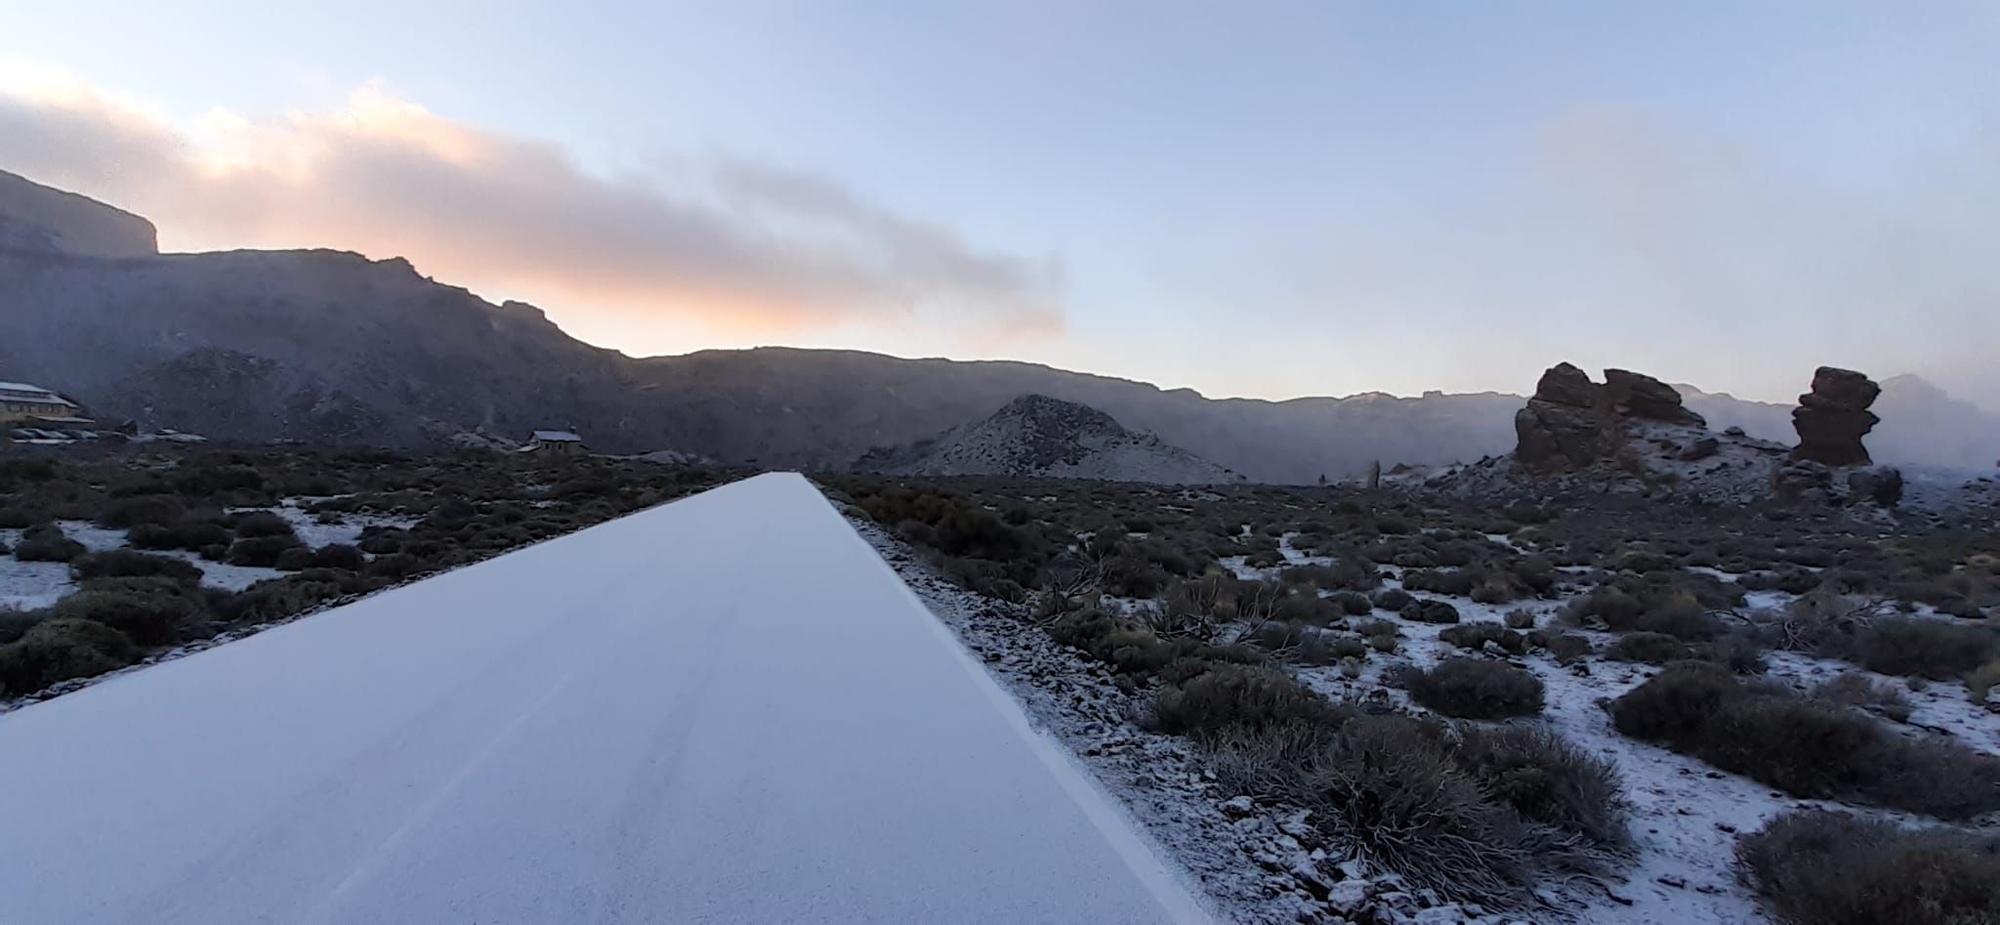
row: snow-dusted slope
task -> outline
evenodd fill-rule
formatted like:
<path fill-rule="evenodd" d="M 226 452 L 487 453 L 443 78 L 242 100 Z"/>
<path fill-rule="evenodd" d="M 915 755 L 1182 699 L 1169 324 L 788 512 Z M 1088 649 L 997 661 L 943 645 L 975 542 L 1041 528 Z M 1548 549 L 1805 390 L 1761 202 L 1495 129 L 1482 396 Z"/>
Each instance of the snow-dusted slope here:
<path fill-rule="evenodd" d="M 373 922 L 1174 921 L 1205 917 L 1181 878 L 1057 746 L 1030 729 L 1022 713 L 803 478 L 776 474 L 751 479 L 0 715 L 0 889 L 9 922 Z"/>

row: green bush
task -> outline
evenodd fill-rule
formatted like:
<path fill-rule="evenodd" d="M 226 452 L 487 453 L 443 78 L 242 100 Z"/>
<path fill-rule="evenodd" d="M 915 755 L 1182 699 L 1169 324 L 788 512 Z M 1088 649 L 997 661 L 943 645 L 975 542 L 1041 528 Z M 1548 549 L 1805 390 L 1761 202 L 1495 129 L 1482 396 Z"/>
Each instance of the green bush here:
<path fill-rule="evenodd" d="M 1417 703 L 1444 715 L 1472 719 L 1495 719 L 1539 714 L 1545 705 L 1543 684 L 1532 674 L 1501 662 L 1478 658 L 1455 657 L 1444 660 L 1429 670 L 1407 669 L 1396 678 Z"/>
<path fill-rule="evenodd" d="M 0 689 L 10 695 L 29 694 L 64 680 L 95 676 L 133 663 L 138 655 L 130 640 L 116 630 L 88 620 L 76 619 L 51 619 L 35 624 L 19 639 L 0 647 Z"/>
<path fill-rule="evenodd" d="M 1740 840 L 1737 850 L 1738 867 L 1775 917 L 1791 925 L 1970 925 L 2000 921 L 2000 838 L 1946 829 L 1905 829 L 1888 822 L 1861 819 L 1842 813 L 1807 808 L 1776 817 L 1764 830 Z"/>

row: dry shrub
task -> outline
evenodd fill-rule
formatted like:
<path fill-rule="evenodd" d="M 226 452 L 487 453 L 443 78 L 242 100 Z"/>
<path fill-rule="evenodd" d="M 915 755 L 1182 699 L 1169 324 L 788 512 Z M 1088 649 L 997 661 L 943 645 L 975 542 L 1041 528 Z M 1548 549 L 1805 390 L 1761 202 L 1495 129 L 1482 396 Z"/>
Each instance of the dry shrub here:
<path fill-rule="evenodd" d="M 1443 715 L 1473 719 L 1496 719 L 1541 713 L 1545 693 L 1542 683 L 1530 673 L 1498 661 L 1459 657 L 1444 660 L 1429 670 L 1411 669 L 1403 671 L 1397 679 L 1418 703 Z"/>
<path fill-rule="evenodd" d="M 1739 870 L 1777 918 L 1792 925 L 1971 925 L 2000 921 L 2000 838 L 1944 829 L 1904 830 L 1892 824 L 1822 810 L 1797 810 L 1776 818 L 1763 831 L 1743 838 L 1736 849 Z"/>

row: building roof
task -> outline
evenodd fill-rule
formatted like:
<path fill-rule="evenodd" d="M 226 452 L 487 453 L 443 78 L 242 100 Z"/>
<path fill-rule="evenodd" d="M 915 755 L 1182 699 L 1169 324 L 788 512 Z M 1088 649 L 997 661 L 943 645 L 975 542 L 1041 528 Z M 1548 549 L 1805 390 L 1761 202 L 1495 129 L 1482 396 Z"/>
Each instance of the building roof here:
<path fill-rule="evenodd" d="M 544 442 L 582 442 L 581 437 L 570 431 L 538 430 L 533 432 L 532 437 L 535 441 Z"/>
<path fill-rule="evenodd" d="M 12 382 L 0 382 L 0 395 L 11 401 L 69 405 L 74 405 L 53 391 L 31 384 Z"/>

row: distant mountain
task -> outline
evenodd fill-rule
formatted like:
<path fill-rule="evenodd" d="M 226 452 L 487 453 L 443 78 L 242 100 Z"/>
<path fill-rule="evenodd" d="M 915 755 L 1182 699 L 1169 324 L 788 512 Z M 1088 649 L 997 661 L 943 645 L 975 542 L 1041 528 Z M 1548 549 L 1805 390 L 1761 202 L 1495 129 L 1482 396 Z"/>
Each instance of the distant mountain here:
<path fill-rule="evenodd" d="M 0 170 L 0 247 L 118 258 L 151 256 L 157 254 L 157 237 L 155 227 L 145 219 L 79 195 L 46 187 Z"/>
<path fill-rule="evenodd" d="M 856 462 L 857 470 L 906 475 L 987 475 L 1038 476 L 1184 484 L 1211 484 L 1240 481 L 1242 476 L 1151 435 L 1129 431 L 1108 414 L 1084 405 L 1032 394 L 1015 399 L 990 416 L 909 445 L 872 451 Z"/>
<path fill-rule="evenodd" d="M 1361 473 L 1373 462 L 1437 465 L 1509 452 L 1520 396 L 1496 393 L 1264 400 L 1206 398 L 1195 392 L 1017 362 L 904 359 L 862 352 L 765 348 L 637 359 L 575 341 L 530 304 L 492 302 L 422 276 L 407 262 L 325 250 L 157 254 L 149 222 L 90 200 L 0 173 L 0 380 L 33 382 L 82 400 L 100 418 L 192 431 L 218 439 L 273 439 L 409 447 L 444 445 L 471 429 L 521 439 L 534 428 L 579 430 L 596 450 L 621 453 L 671 449 L 727 462 L 826 470 L 843 468 L 871 448 L 908 444 L 992 414 L 1024 393 L 1098 408 L 1121 423 L 1258 481 L 1303 483 Z"/>

